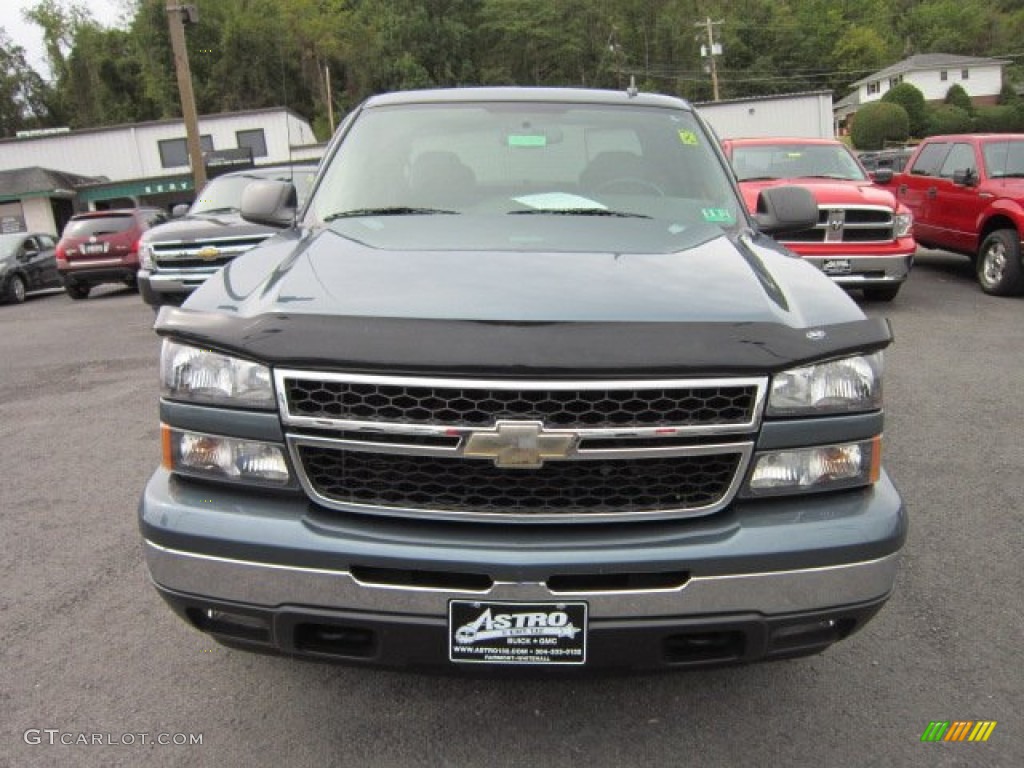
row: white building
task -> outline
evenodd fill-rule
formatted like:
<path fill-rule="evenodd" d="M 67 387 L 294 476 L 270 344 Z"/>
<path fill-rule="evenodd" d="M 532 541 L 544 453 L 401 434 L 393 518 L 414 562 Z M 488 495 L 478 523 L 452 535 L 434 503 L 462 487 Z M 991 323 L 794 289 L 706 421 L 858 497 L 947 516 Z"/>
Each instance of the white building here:
<path fill-rule="evenodd" d="M 183 120 L 173 119 L 89 129 L 30 132 L 17 138 L 0 139 L 0 175 L 11 171 L 20 181 L 38 179 L 43 189 L 0 187 L 0 202 L 9 221 L 32 218 L 34 229 L 59 233 L 70 214 L 66 202 L 70 197 L 76 209 L 145 203 L 166 206 L 190 200 L 194 194 Z M 309 122 L 287 108 L 267 108 L 199 117 L 200 144 L 204 152 L 248 148 L 257 166 L 318 157 L 318 145 Z M 72 190 L 48 184 L 53 173 L 82 177 Z M 41 199 L 53 202 L 48 221 Z M 16 207 L 31 208 L 30 216 Z"/>
<path fill-rule="evenodd" d="M 782 136 L 816 138 L 834 138 L 832 111 L 832 91 L 816 91 L 802 93 L 765 96 L 694 104 L 698 111 L 711 125 L 720 139 L 733 138 L 749 138 Z"/>
<path fill-rule="evenodd" d="M 909 83 L 922 92 L 927 102 L 943 102 L 949 89 L 954 84 L 961 86 L 975 105 L 995 105 L 1003 85 L 1003 70 L 1010 62 L 996 59 L 936 53 L 915 55 L 852 83 L 854 91 L 835 104 L 835 117 L 837 126 L 841 125 L 863 105 L 879 100 L 892 88 L 902 83 Z"/>

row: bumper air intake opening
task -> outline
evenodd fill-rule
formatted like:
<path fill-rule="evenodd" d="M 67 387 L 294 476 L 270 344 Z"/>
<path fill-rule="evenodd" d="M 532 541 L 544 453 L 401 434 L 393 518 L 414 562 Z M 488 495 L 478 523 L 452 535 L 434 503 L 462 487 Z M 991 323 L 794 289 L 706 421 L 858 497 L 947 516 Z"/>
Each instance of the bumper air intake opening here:
<path fill-rule="evenodd" d="M 213 608 L 188 607 L 184 610 L 186 618 L 198 629 L 205 632 L 230 638 L 265 643 L 270 642 L 270 628 L 268 620 L 261 616 L 233 611 L 229 611 Z"/>
<path fill-rule="evenodd" d="M 770 647 L 769 656 L 806 652 L 824 648 L 850 635 L 857 626 L 857 619 L 850 617 L 839 617 L 787 625 L 778 627 L 772 631 L 769 641 Z"/>
<path fill-rule="evenodd" d="M 685 571 L 675 571 L 673 572 L 590 574 L 574 575 L 554 575 L 548 578 L 547 585 L 551 592 L 560 593 L 603 592 L 633 591 L 640 592 L 658 590 L 681 589 L 689 580 L 689 573 Z"/>
<path fill-rule="evenodd" d="M 294 646 L 297 651 L 346 657 L 369 658 L 376 654 L 377 638 L 375 632 L 367 628 L 341 625 L 312 623 L 298 623 L 294 629 Z"/>
<path fill-rule="evenodd" d="M 698 631 L 672 634 L 663 640 L 663 652 L 666 663 L 673 664 L 700 662 L 713 662 L 735 660 L 742 658 L 746 647 L 746 638 L 744 632 L 737 630 L 725 631 Z"/>

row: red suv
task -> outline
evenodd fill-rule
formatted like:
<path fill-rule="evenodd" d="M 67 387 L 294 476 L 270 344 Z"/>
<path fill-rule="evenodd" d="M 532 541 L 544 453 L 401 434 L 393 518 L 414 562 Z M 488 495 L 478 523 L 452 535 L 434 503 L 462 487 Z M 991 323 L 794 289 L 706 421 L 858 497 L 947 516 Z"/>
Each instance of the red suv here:
<path fill-rule="evenodd" d="M 79 300 L 87 298 L 93 286 L 101 283 L 122 282 L 132 288 L 137 288 L 136 275 L 139 269 L 138 244 L 143 232 L 169 218 L 161 208 L 135 208 L 88 212 L 75 215 L 68 222 L 56 249 L 57 267 L 64 281 L 66 293 L 73 299 Z"/>

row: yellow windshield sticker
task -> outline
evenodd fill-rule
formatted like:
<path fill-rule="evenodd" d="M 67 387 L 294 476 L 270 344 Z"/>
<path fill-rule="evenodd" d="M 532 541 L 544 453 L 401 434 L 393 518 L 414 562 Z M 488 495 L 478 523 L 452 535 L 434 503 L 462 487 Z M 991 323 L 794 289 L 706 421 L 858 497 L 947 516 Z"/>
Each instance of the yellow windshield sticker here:
<path fill-rule="evenodd" d="M 678 131 L 680 142 L 685 145 L 696 146 L 699 142 L 695 132 L 688 130 L 681 130 Z"/>

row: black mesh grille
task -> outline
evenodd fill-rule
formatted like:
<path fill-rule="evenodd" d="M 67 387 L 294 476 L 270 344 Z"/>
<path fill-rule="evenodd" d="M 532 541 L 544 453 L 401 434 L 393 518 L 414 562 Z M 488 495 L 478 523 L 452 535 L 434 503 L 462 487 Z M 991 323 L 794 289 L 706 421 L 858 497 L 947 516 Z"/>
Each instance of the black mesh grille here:
<path fill-rule="evenodd" d="M 490 461 L 382 454 L 306 446 L 299 446 L 299 456 L 310 483 L 317 493 L 333 502 L 414 509 L 478 513 L 541 514 L 629 513 L 698 508 L 716 503 L 724 497 L 741 463 L 740 452 L 701 456 L 550 462 L 535 470 L 498 468 Z"/>
<path fill-rule="evenodd" d="M 721 386 L 638 389 L 520 390 L 434 387 L 285 378 L 285 387 L 290 413 L 297 416 L 406 424 L 441 425 L 477 427 L 492 426 L 499 419 L 542 421 L 547 428 L 596 428 L 634 426 L 672 426 L 745 424 L 753 420 L 757 388 L 753 386 Z"/>

